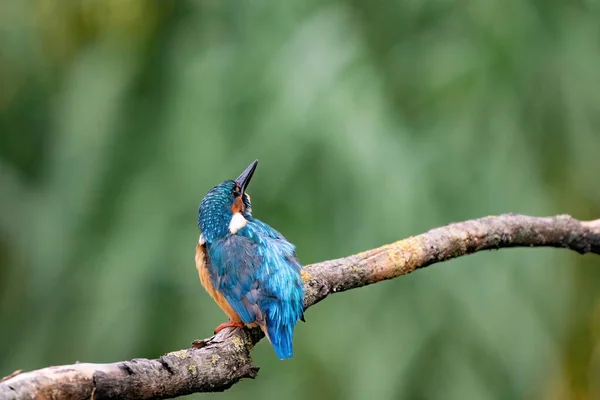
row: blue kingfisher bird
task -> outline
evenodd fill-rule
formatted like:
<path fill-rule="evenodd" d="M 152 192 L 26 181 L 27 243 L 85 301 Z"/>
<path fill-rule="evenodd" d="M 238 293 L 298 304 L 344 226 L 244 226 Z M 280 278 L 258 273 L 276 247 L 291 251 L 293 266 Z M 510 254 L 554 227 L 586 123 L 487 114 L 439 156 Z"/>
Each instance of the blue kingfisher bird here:
<path fill-rule="evenodd" d="M 294 328 L 298 320 L 304 321 L 303 314 L 304 287 L 301 277 L 301 266 L 295 254 L 295 246 L 289 242 L 276 230 L 252 216 L 250 198 L 246 190 L 258 164 L 258 159 L 248 166 L 236 180 L 227 180 L 213 187 L 202 200 L 198 211 L 199 241 L 196 248 L 195 260 L 201 283 L 209 294 L 231 320 L 216 327 L 215 334 L 227 327 L 260 326 L 280 359 L 287 359 L 293 356 L 292 340 Z"/>

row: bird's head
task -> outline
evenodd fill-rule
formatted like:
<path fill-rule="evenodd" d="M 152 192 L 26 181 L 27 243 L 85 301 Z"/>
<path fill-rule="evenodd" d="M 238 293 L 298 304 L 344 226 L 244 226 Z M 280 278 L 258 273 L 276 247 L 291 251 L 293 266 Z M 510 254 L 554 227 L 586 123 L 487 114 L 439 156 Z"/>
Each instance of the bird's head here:
<path fill-rule="evenodd" d="M 201 202 L 198 212 L 198 223 L 201 233 L 200 242 L 206 242 L 210 243 L 231 233 L 235 233 L 246 225 L 248 218 L 251 218 L 251 208 L 250 197 L 246 192 L 247 187 L 258 164 L 258 159 L 248 166 L 236 180 L 228 180 L 218 184 L 209 191 Z"/>

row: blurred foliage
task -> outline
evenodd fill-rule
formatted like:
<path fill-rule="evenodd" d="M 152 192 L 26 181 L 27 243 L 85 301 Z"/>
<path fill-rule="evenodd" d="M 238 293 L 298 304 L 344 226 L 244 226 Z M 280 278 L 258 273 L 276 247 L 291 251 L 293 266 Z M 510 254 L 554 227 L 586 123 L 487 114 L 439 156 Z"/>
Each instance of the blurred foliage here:
<path fill-rule="evenodd" d="M 67 2 L 14 0 L 0 4 L 0 377 L 18 368 L 29 369 L 77 361 L 107 362 L 138 357 L 156 357 L 208 335 L 225 317 L 200 286 L 193 263 L 197 205 L 207 190 L 219 181 L 235 177 L 255 157 L 261 162 L 250 189 L 255 215 L 276 227 L 297 245 L 300 259 L 307 263 L 351 254 L 455 221 L 506 212 L 546 215 L 568 213 L 583 220 L 600 217 L 600 1 L 516 1 L 290 1 L 286 2 L 98 0 Z M 294 359 L 281 363 L 265 341 L 254 354 L 262 369 L 258 379 L 236 385 L 221 398 L 436 399 L 600 398 L 600 259 L 554 249 L 519 249 L 479 254 L 438 265 L 400 279 L 333 296 L 307 313 L 307 323 L 297 327 Z"/>

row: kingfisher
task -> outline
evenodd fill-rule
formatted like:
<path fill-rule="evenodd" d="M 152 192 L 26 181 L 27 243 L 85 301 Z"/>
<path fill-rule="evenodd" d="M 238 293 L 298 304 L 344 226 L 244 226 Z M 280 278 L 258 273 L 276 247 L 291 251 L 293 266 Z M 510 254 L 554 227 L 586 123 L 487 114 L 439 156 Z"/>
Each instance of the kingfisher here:
<path fill-rule="evenodd" d="M 196 248 L 195 261 L 202 285 L 229 318 L 229 322 L 221 324 L 215 329 L 215 334 L 227 327 L 260 327 L 281 360 L 291 358 L 293 354 L 293 331 L 298 320 L 304 321 L 303 310 L 304 287 L 301 277 L 301 266 L 295 254 L 295 246 L 280 233 L 267 224 L 252 216 L 250 197 L 246 191 L 258 163 L 255 159 L 236 180 L 226 180 L 213 187 L 201 201 L 198 211 L 199 240 Z"/>

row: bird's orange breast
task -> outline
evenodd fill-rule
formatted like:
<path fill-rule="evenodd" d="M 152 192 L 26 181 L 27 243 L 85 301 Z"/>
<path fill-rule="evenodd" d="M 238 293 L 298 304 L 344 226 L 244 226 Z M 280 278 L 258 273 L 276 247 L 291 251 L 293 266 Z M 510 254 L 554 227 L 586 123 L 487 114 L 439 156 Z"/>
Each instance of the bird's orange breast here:
<path fill-rule="evenodd" d="M 240 323 L 241 319 L 238 314 L 234 311 L 225 298 L 219 291 L 214 288 L 207 265 L 206 248 L 204 244 L 197 243 L 195 259 L 196 266 L 202 284 L 208 293 L 225 313 L 231 321 Z"/>

